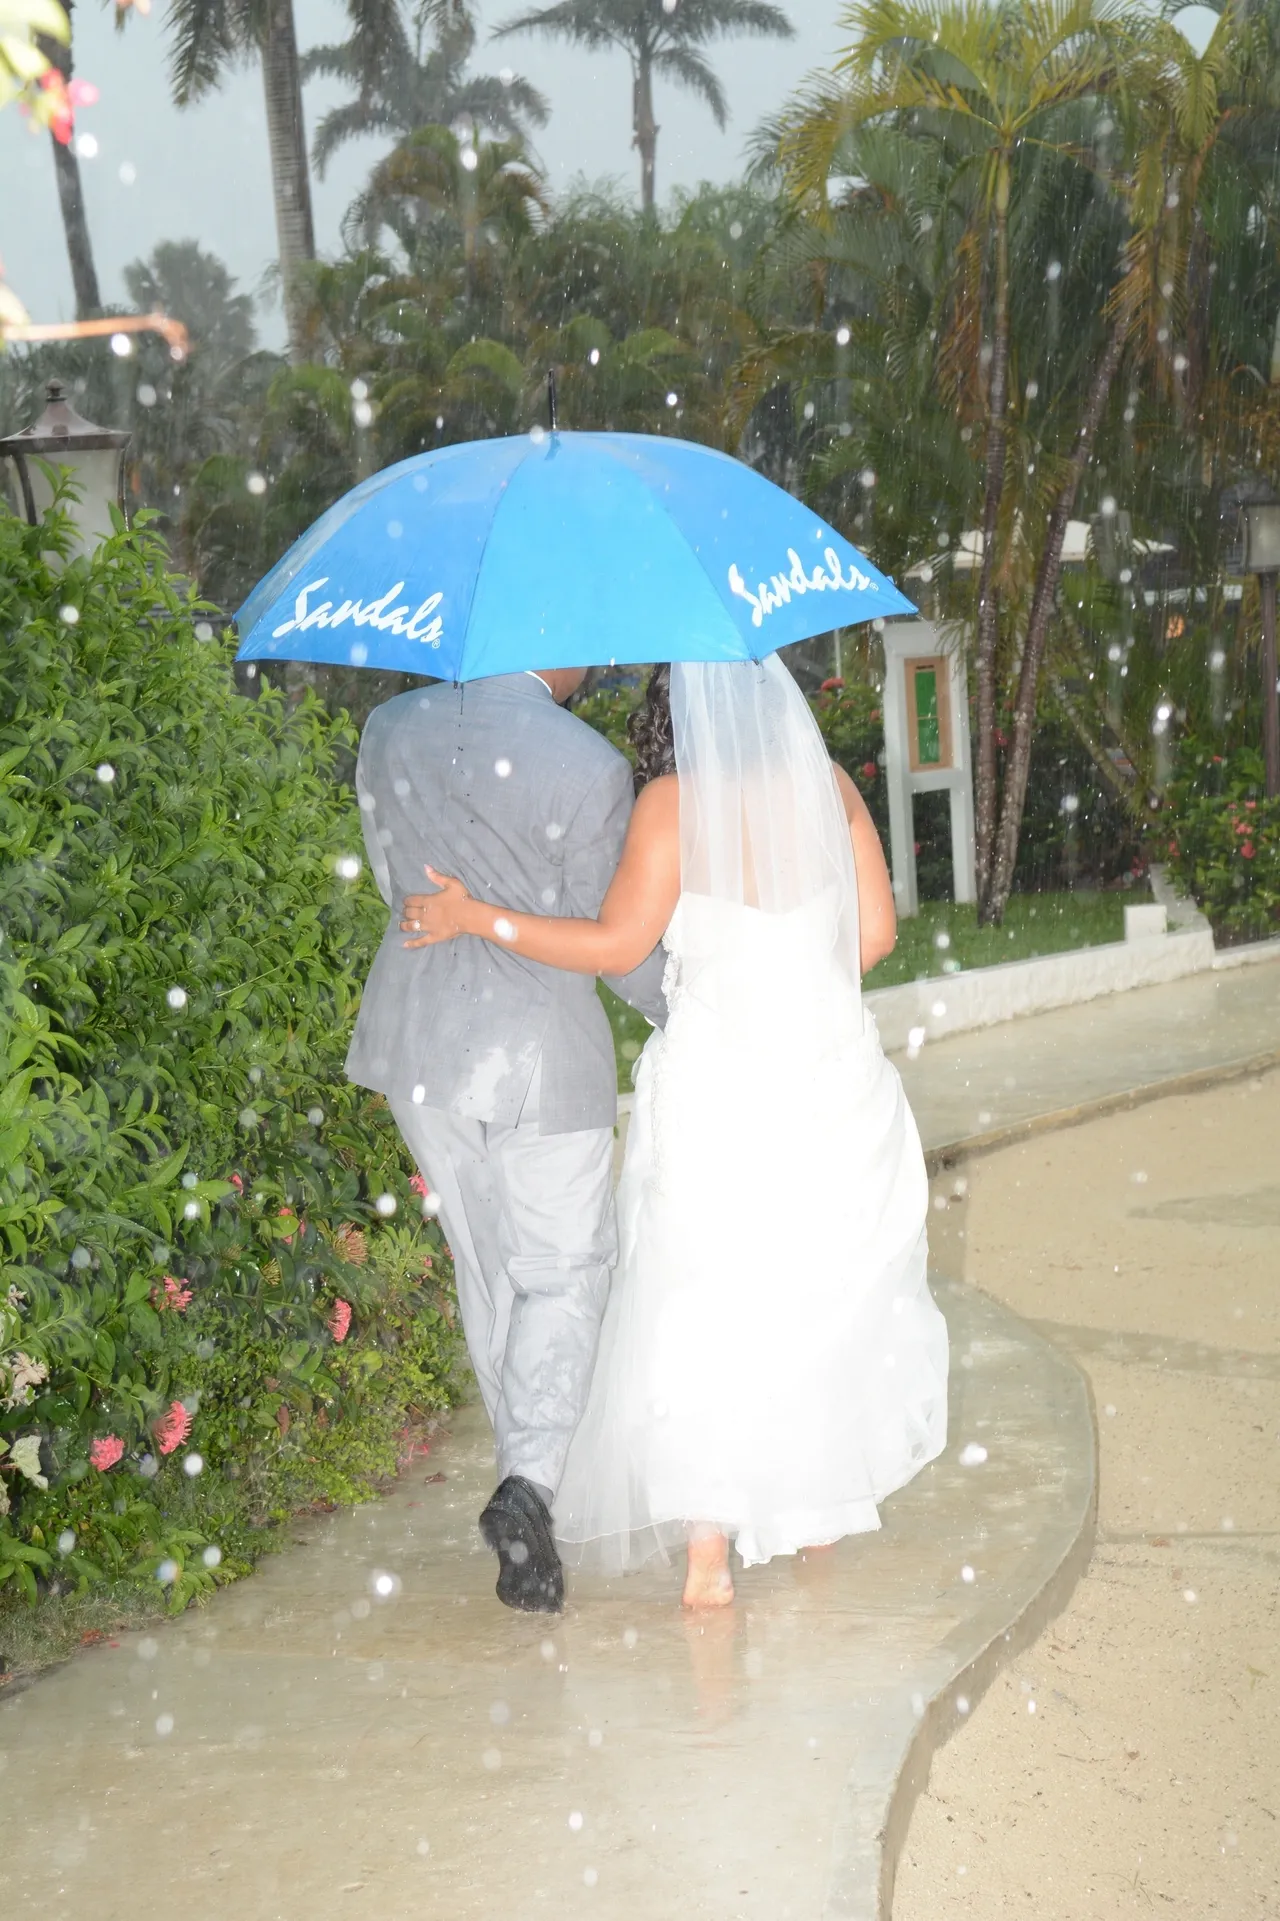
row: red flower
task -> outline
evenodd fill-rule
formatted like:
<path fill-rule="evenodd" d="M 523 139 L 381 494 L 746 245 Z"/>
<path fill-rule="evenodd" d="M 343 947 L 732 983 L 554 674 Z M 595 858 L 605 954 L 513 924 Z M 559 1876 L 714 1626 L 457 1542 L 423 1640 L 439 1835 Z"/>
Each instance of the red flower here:
<path fill-rule="evenodd" d="M 99 97 L 97 88 L 92 83 L 74 79 L 68 84 L 61 73 L 51 66 L 40 76 L 40 86 L 50 97 L 50 130 L 57 141 L 66 147 L 70 142 L 74 127 L 74 111 L 76 107 L 94 105 Z"/>
<path fill-rule="evenodd" d="M 831 677 L 822 683 L 819 691 L 825 693 L 843 689 L 846 681 L 841 677 Z"/>
<path fill-rule="evenodd" d="M 921 843 L 916 840 L 913 844 L 913 848 L 914 854 L 918 856 L 921 850 Z"/>
<path fill-rule="evenodd" d="M 352 1311 L 350 1304 L 342 1298 L 336 1299 L 331 1312 L 326 1321 L 335 1342 L 340 1344 L 345 1340 L 351 1323 Z"/>
<path fill-rule="evenodd" d="M 877 765 L 875 761 L 870 760 L 862 764 L 861 771 L 863 777 L 869 780 L 876 777 L 877 769 Z"/>
<path fill-rule="evenodd" d="M 1240 852 L 1245 859 L 1252 859 L 1255 855 L 1255 849 L 1252 841 L 1246 841 L 1241 845 Z"/>
<path fill-rule="evenodd" d="M 181 1313 L 185 1312 L 193 1297 L 193 1291 L 174 1276 L 166 1274 L 163 1278 L 163 1294 L 157 1287 L 152 1290 L 151 1300 L 158 1311 L 170 1310 Z"/>
<path fill-rule="evenodd" d="M 230 1183 L 236 1190 L 238 1194 L 243 1194 L 244 1188 L 244 1182 L 242 1177 L 236 1172 L 232 1172 L 228 1177 Z"/>
<path fill-rule="evenodd" d="M 409 1184 L 411 1191 L 426 1199 L 429 1191 L 427 1182 L 421 1173 L 416 1173 L 411 1178 Z"/>
<path fill-rule="evenodd" d="M 122 1439 L 112 1434 L 95 1440 L 91 1445 L 89 1452 L 91 1464 L 100 1472 L 105 1472 L 120 1461 L 124 1453 L 124 1443 Z"/>
<path fill-rule="evenodd" d="M 1007 736 L 998 727 L 995 731 L 995 739 L 997 746 L 1003 749 L 1007 749 L 1009 742 Z"/>
<path fill-rule="evenodd" d="M 186 1440 L 191 1430 L 193 1416 L 180 1401 L 174 1401 L 154 1429 L 155 1440 L 159 1451 L 162 1455 L 168 1455 Z"/>
<path fill-rule="evenodd" d="M 1256 810 L 1257 804 L 1256 800 L 1250 799 L 1244 803 L 1246 809 L 1251 811 Z"/>

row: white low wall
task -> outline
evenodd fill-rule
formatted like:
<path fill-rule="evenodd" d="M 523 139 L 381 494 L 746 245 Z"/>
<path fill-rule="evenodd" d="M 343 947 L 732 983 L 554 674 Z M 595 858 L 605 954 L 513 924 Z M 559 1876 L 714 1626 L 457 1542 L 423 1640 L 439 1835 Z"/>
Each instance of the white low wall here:
<path fill-rule="evenodd" d="M 1161 983 L 1214 967 L 1215 949 L 1207 922 L 1200 927 L 959 972 L 868 992 L 864 1000 L 874 1014 L 885 1051 L 907 1048 L 916 1029 L 929 1039 L 990 1025 L 1136 987 Z"/>

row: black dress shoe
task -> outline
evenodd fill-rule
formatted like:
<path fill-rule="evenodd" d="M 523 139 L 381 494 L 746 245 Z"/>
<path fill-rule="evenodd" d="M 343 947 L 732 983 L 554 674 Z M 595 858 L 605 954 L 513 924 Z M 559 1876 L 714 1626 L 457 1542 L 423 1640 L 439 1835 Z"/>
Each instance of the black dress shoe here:
<path fill-rule="evenodd" d="M 500 1570 L 496 1588 L 497 1598 L 507 1606 L 520 1611 L 557 1613 L 564 1608 L 564 1576 L 553 1534 L 549 1509 L 536 1488 L 521 1476 L 510 1475 L 499 1485 L 479 1519 L 484 1542 L 499 1555 Z"/>

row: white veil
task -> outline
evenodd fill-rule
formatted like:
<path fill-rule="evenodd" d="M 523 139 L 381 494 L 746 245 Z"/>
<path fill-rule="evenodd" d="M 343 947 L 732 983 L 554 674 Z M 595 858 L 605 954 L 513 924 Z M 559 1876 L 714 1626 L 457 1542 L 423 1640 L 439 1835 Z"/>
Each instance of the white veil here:
<path fill-rule="evenodd" d="M 808 703 L 776 652 L 759 662 L 672 663 L 671 707 L 680 799 L 682 891 L 777 915 L 811 908 L 835 951 L 832 957 L 857 994 L 860 986 L 857 882 L 848 822 L 835 783 L 830 759 Z"/>

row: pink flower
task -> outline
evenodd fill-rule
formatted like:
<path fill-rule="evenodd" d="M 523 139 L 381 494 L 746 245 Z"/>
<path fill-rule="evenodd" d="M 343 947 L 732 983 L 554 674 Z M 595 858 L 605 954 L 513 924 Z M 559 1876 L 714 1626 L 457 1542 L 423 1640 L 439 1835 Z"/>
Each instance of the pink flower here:
<path fill-rule="evenodd" d="M 1255 855 L 1255 849 L 1252 841 L 1245 841 L 1241 846 L 1240 851 L 1244 859 L 1253 859 Z"/>
<path fill-rule="evenodd" d="M 175 1400 L 155 1427 L 154 1434 L 159 1453 L 167 1456 L 186 1440 L 191 1430 L 193 1416 L 180 1401 Z"/>
<path fill-rule="evenodd" d="M 276 1231 L 287 1245 L 291 1246 L 299 1227 L 295 1211 L 287 1205 L 280 1208 L 277 1213 L 277 1220 L 278 1224 Z"/>
<path fill-rule="evenodd" d="M 1247 799 L 1244 804 L 1246 809 L 1251 811 L 1256 810 L 1257 804 L 1256 800 Z"/>
<path fill-rule="evenodd" d="M 99 90 L 94 83 L 78 79 L 72 79 L 67 86 L 67 96 L 72 107 L 91 106 L 97 104 L 100 97 Z"/>
<path fill-rule="evenodd" d="M 336 1299 L 331 1312 L 326 1321 L 335 1342 L 340 1344 L 345 1340 L 351 1323 L 352 1311 L 350 1304 L 342 1298 Z"/>
<path fill-rule="evenodd" d="M 832 677 L 822 683 L 819 691 L 823 693 L 844 689 L 845 684 L 844 679 L 840 677 Z"/>
<path fill-rule="evenodd" d="M 409 1184 L 411 1191 L 425 1199 L 428 1194 L 428 1185 L 422 1173 L 416 1173 L 411 1178 Z"/>
<path fill-rule="evenodd" d="M 94 1468 L 101 1472 L 106 1472 L 122 1459 L 125 1444 L 122 1439 L 112 1434 L 95 1440 L 90 1447 L 90 1461 Z"/>
<path fill-rule="evenodd" d="M 862 764 L 861 769 L 862 776 L 867 779 L 874 779 L 877 772 L 877 765 L 875 761 L 870 760 Z"/>
<path fill-rule="evenodd" d="M 237 1172 L 232 1172 L 228 1177 L 230 1183 L 236 1190 L 238 1194 L 243 1194 L 244 1188 L 243 1178 Z"/>
<path fill-rule="evenodd" d="M 158 1290 L 152 1289 L 152 1300 L 158 1311 L 170 1310 L 181 1313 L 185 1312 L 193 1297 L 192 1289 L 183 1285 L 182 1281 L 170 1274 L 163 1277 L 163 1295 L 158 1297 Z"/>

